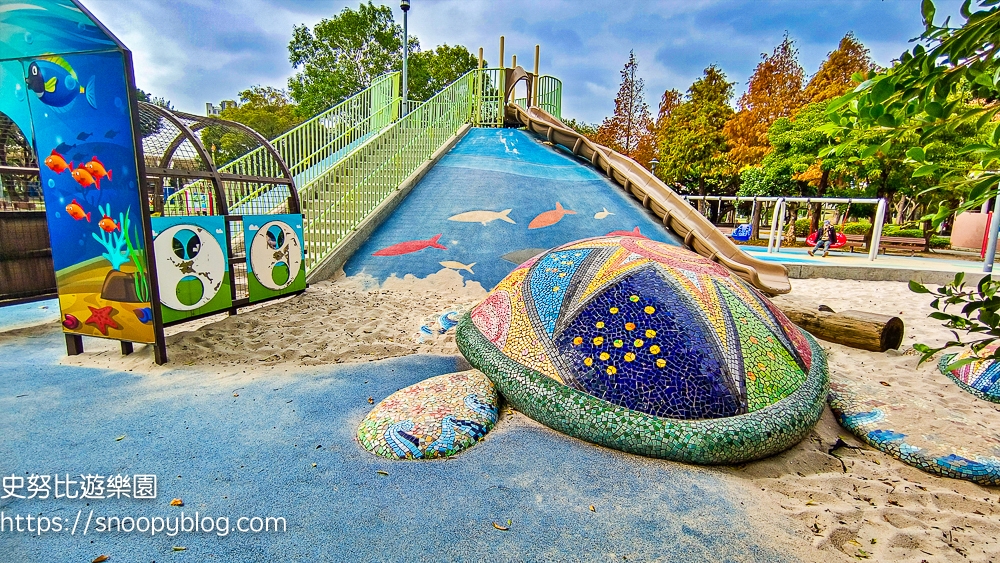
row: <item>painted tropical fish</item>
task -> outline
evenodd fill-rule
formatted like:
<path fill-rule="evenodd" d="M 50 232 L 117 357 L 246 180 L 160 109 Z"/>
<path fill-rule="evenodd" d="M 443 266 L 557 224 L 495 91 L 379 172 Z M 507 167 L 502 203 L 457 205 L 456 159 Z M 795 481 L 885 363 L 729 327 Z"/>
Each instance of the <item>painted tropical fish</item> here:
<path fill-rule="evenodd" d="M 54 149 L 51 154 L 44 160 L 45 165 L 55 172 L 56 174 L 60 174 L 67 169 L 72 170 L 72 163 L 67 164 L 65 158 Z"/>
<path fill-rule="evenodd" d="M 75 70 L 63 57 L 51 55 L 42 57 L 30 63 L 25 81 L 28 88 L 34 92 L 43 103 L 54 108 L 62 108 L 70 105 L 78 95 L 83 94 L 90 105 L 96 109 L 95 84 L 96 77 L 91 77 L 85 88 L 80 82 Z"/>
<path fill-rule="evenodd" d="M 467 271 L 471 274 L 474 274 L 472 268 L 476 263 L 474 262 L 470 264 L 466 265 L 456 261 L 443 261 L 438 263 L 445 268 L 456 270 L 463 270 Z"/>
<path fill-rule="evenodd" d="M 608 233 L 604 236 L 625 236 L 643 238 L 649 239 L 644 235 L 642 235 L 637 225 L 632 231 L 616 230 Z"/>
<path fill-rule="evenodd" d="M 120 225 L 115 222 L 110 216 L 104 215 L 97 225 L 108 234 L 116 230 L 120 230 Z"/>
<path fill-rule="evenodd" d="M 468 222 L 472 223 L 477 222 L 487 225 L 488 223 L 498 219 L 513 224 L 517 224 L 508 216 L 512 209 L 506 209 L 499 212 L 484 210 L 478 210 L 461 213 L 447 218 L 452 221 L 463 222 Z"/>
<path fill-rule="evenodd" d="M 565 215 L 576 214 L 575 211 L 564 209 L 559 202 L 556 202 L 554 210 L 545 211 L 534 218 L 528 225 L 528 229 L 534 229 L 547 227 L 558 223 Z"/>
<path fill-rule="evenodd" d="M 608 211 L 605 206 L 602 211 L 598 212 L 594 215 L 594 218 L 598 220 L 602 220 L 609 216 L 609 215 L 613 215 L 615 214 L 609 211 Z"/>
<path fill-rule="evenodd" d="M 91 222 L 91 212 L 85 212 L 74 198 L 71 203 L 66 206 L 66 211 L 72 218 L 76 220 L 80 220 L 86 218 L 87 222 Z"/>
<path fill-rule="evenodd" d="M 81 166 L 79 166 L 74 169 L 71 168 L 72 172 L 72 177 L 84 188 L 95 185 L 96 181 L 89 171 Z M 99 183 L 95 186 L 100 189 Z"/>
<path fill-rule="evenodd" d="M 447 250 L 446 247 L 438 243 L 438 241 L 442 235 L 438 234 L 427 240 L 413 240 L 400 243 L 384 248 L 373 253 L 372 256 L 393 256 L 411 253 L 430 247 L 434 248 Z"/>
<path fill-rule="evenodd" d="M 94 156 L 91 161 L 82 165 L 83 168 L 87 170 L 94 179 L 98 189 L 100 189 L 100 182 L 102 178 L 107 177 L 108 181 L 112 181 L 112 171 L 105 168 L 105 166 Z"/>

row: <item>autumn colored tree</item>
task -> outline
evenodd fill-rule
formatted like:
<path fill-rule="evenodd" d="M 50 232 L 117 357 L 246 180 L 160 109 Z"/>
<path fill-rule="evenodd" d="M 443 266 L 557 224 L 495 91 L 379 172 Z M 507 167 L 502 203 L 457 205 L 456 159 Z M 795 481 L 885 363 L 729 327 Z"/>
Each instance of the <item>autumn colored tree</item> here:
<path fill-rule="evenodd" d="M 725 132 L 730 144 L 730 158 L 738 167 L 758 165 L 771 149 L 767 136 L 768 129 L 778 118 L 792 116 L 807 100 L 803 91 L 804 71 L 797 59 L 797 51 L 787 34 L 771 55 L 762 54 L 762 59 L 748 81 L 748 89 L 738 100 L 738 110 L 725 126 Z"/>
<path fill-rule="evenodd" d="M 843 95 L 848 89 L 859 84 L 851 78 L 857 73 L 867 72 L 876 68 L 869 51 L 852 33 L 848 33 L 841 40 L 837 49 L 829 53 L 827 58 L 821 65 L 819 69 L 806 86 L 803 94 L 809 103 L 824 102 Z"/>
<path fill-rule="evenodd" d="M 646 166 L 654 155 L 654 137 L 652 129 L 653 125 L 648 105 L 644 98 L 644 80 L 637 75 L 637 63 L 634 52 L 630 51 L 629 59 L 621 72 L 622 81 L 616 98 L 614 115 L 603 120 L 595 136 L 597 142 L 625 155 Z"/>
<path fill-rule="evenodd" d="M 661 103 L 662 124 L 658 130 L 660 163 L 657 168 L 657 175 L 669 183 L 697 183 L 699 195 L 706 195 L 710 187 L 721 188 L 730 184 L 735 177 L 735 172 L 727 157 L 727 144 L 723 128 L 734 112 L 729 104 L 733 96 L 733 85 L 719 68 L 713 65 L 703 70 L 703 76 L 694 82 L 680 103 L 671 108 L 673 96 L 664 95 L 665 104 Z M 663 111 L 665 105 L 669 111 Z"/>
<path fill-rule="evenodd" d="M 673 89 L 668 89 L 662 95 L 656 120 L 654 126 L 654 130 L 658 132 L 662 130 L 667 120 L 675 109 L 683 102 L 683 96 L 680 91 Z"/>

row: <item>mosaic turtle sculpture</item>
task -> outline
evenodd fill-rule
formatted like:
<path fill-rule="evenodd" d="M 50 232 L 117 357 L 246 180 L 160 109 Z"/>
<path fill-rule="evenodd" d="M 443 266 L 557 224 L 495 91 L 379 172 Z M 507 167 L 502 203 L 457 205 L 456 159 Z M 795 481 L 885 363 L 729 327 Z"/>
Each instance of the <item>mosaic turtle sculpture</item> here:
<path fill-rule="evenodd" d="M 681 247 L 630 235 L 581 240 L 547 251 L 516 268 L 484 300 L 460 320 L 455 338 L 461 351 L 473 366 L 485 373 L 514 408 L 549 427 L 587 441 L 638 454 L 702 464 L 737 463 L 772 455 L 798 442 L 820 418 L 829 386 L 825 355 L 809 334 L 796 327 L 764 296 L 722 266 Z"/>
<path fill-rule="evenodd" d="M 964 390 L 979 398 L 1000 404 L 1000 363 L 988 358 L 1000 347 L 1000 343 L 991 343 L 977 353 L 969 347 L 957 354 L 944 355 L 939 362 L 939 370 L 958 384 Z M 971 358 L 974 360 L 951 370 L 947 369 L 950 364 Z"/>

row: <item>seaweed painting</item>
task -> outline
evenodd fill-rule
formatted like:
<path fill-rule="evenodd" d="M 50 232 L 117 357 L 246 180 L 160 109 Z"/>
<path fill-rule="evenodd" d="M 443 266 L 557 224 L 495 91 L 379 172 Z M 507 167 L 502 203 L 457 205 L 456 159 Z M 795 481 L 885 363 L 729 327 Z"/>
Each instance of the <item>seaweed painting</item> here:
<path fill-rule="evenodd" d="M 133 235 L 137 243 L 142 238 L 138 228 L 132 228 L 130 217 L 130 208 L 124 213 L 119 213 L 117 224 L 111 217 L 111 205 L 98 206 L 103 218 L 98 222 L 98 232 L 91 235 L 107 250 L 101 255 L 110 262 L 113 269 L 119 271 L 122 265 L 131 261 L 137 270 L 132 276 L 136 295 L 140 301 L 146 302 L 150 301 L 150 294 L 144 249 L 132 242 Z"/>

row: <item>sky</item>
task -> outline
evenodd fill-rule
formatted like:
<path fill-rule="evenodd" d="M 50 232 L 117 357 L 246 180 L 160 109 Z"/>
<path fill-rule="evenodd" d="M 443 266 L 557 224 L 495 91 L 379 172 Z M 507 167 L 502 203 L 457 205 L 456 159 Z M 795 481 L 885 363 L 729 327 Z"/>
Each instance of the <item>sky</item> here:
<path fill-rule="evenodd" d="M 474 54 L 481 46 L 490 65 L 498 62 L 499 36 L 504 34 L 507 65 L 512 54 L 518 55 L 518 63 L 530 70 L 535 44 L 541 44 L 540 71 L 563 80 L 563 116 L 596 123 L 613 112 L 620 74 L 631 50 L 635 50 L 648 104 L 654 113 L 664 90 L 674 88 L 684 92 L 709 64 L 717 64 L 736 85 L 737 98 L 745 89 L 747 81 L 764 52 L 770 53 L 787 32 L 794 41 L 807 75 L 811 75 L 850 30 L 869 48 L 876 63 L 887 65 L 911 45 L 908 41 L 922 32 L 918 0 L 676 0 L 668 1 L 508 0 L 410 0 L 409 29 L 425 50 L 444 43 L 465 45 Z M 206 103 L 235 98 L 240 90 L 258 84 L 284 88 L 295 71 L 288 60 L 287 46 L 294 24 L 310 25 L 337 14 L 345 7 L 357 8 L 359 0 L 83 0 L 84 4 L 132 50 L 138 87 L 171 100 L 177 109 L 203 115 Z M 391 5 L 397 22 L 403 22 L 398 2 Z M 947 9 L 957 11 L 958 2 L 943 1 Z"/>

